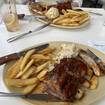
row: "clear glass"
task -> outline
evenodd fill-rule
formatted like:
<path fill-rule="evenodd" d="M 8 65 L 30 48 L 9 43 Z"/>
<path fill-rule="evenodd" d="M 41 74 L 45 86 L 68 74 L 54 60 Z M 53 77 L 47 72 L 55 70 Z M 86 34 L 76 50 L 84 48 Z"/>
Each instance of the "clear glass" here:
<path fill-rule="evenodd" d="M 1 12 L 3 20 L 8 31 L 9 31 L 13 32 L 18 30 L 19 28 L 19 22 L 17 14 L 15 0 L 4 0 L 4 2 L 1 8 Z"/>

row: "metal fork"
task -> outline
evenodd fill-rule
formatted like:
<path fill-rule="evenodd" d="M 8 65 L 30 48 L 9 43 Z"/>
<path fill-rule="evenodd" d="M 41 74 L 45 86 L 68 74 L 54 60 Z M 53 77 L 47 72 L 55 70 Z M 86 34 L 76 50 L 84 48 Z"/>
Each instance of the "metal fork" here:
<path fill-rule="evenodd" d="M 24 94 L 12 93 L 0 92 L 0 97 L 25 97 L 25 95 Z"/>
<path fill-rule="evenodd" d="M 48 26 L 52 23 L 52 21 L 51 19 L 48 23 L 41 26 L 40 26 L 32 31 L 28 31 L 28 32 L 15 36 L 8 39 L 7 40 L 8 43 L 12 42 L 26 36 L 30 34 L 31 33 L 40 31 Z"/>

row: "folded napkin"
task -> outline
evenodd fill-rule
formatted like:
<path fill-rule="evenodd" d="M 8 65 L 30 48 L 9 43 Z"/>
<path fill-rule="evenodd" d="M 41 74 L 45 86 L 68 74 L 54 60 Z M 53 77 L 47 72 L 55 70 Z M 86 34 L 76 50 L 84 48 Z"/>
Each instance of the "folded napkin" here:
<path fill-rule="evenodd" d="M 88 45 L 95 48 L 100 51 L 104 53 L 105 53 L 105 41 L 88 41 Z"/>

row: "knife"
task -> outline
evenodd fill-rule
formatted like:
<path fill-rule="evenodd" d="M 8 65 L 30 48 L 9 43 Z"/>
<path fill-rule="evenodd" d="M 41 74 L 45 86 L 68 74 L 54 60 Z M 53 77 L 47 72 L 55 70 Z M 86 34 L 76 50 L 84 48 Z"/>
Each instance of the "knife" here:
<path fill-rule="evenodd" d="M 102 61 L 98 56 L 94 54 L 91 50 L 87 49 L 87 52 L 94 60 L 99 62 Z"/>
<path fill-rule="evenodd" d="M 47 101 L 52 102 L 62 102 L 60 101 L 64 102 L 63 101 L 56 97 L 46 93 L 41 93 L 27 94 L 27 95 L 19 93 L 12 93 L 0 92 L 0 97 L 17 97 L 21 98 L 34 100 L 41 101 L 45 101 L 49 102 Z"/>
<path fill-rule="evenodd" d="M 30 21 L 37 18 L 44 19 L 47 17 L 40 15 L 30 15 L 22 14 L 18 14 L 18 19 L 23 20 L 24 20 L 28 21 L 26 20 Z"/>
<path fill-rule="evenodd" d="M 24 50 L 20 52 L 13 53 L 2 57 L 0 57 L 0 65 L 1 65 L 10 61 L 19 59 L 21 56 L 25 54 L 28 50 L 35 49 L 36 52 L 40 51 L 48 47 L 50 45 L 48 44 L 44 44 L 36 47 L 33 47 L 29 49 Z"/>

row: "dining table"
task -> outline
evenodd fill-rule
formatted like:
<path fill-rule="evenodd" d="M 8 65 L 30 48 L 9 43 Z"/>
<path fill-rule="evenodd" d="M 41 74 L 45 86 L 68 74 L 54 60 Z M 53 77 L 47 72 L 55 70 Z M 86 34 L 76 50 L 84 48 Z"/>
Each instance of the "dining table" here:
<path fill-rule="evenodd" d="M 44 24 L 44 23 L 39 22 L 37 19 L 27 20 L 21 20 L 20 23 L 20 27 L 18 31 L 14 32 L 8 32 L 5 27 L 5 25 L 1 19 L 0 22 L 0 57 L 3 56 L 7 55 L 11 53 L 18 52 L 27 48 L 43 43 L 47 43 L 53 41 L 64 41 L 80 43 L 86 45 L 97 48 L 99 50 L 97 46 L 94 46 L 95 41 L 96 42 L 105 43 L 105 10 L 101 8 L 102 9 L 96 8 L 81 8 L 87 11 L 91 11 L 96 12 L 101 14 L 103 15 L 92 14 L 94 13 L 89 13 L 90 15 L 90 20 L 89 24 L 81 28 L 75 29 L 67 29 L 50 26 L 48 26 L 42 30 L 38 32 L 34 32 L 25 37 L 22 38 L 18 40 L 14 41 L 10 43 L 7 42 L 7 39 L 18 35 L 28 31 L 33 30 L 38 27 Z M 0 97 L 0 105 L 28 105 L 28 103 L 19 98 L 11 97 Z M 0 92 L 9 92 L 4 83 L 3 78 L 3 72 L 5 64 L 4 64 L 0 66 Z M 31 14 L 28 8 L 28 5 L 22 5 L 18 4 L 20 5 L 16 5 L 17 12 L 18 14 L 22 14 L 31 15 Z M 99 100 L 96 102 L 91 105 L 105 105 L 105 97 L 102 98 L 104 99 Z M 105 46 L 102 51 L 104 54 L 105 52 Z"/>

